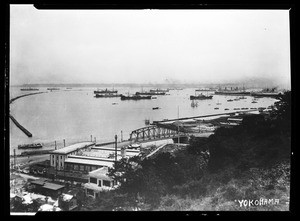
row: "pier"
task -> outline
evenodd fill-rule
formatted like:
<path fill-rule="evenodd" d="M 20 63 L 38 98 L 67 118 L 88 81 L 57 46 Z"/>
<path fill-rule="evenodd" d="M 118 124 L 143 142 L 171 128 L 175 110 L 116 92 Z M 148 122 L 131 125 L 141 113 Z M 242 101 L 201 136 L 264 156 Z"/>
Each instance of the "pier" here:
<path fill-rule="evenodd" d="M 23 131 L 28 137 L 32 137 L 32 134 L 19 123 L 12 115 L 9 115 L 9 116 L 11 119 L 19 129 Z"/>

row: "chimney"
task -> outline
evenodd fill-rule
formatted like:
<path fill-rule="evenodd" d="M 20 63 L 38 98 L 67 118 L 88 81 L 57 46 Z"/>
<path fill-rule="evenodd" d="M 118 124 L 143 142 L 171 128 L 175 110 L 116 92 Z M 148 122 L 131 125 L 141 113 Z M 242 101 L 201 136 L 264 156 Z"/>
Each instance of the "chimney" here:
<path fill-rule="evenodd" d="M 126 157 L 126 147 L 122 147 L 121 150 L 121 157 L 124 158 Z"/>

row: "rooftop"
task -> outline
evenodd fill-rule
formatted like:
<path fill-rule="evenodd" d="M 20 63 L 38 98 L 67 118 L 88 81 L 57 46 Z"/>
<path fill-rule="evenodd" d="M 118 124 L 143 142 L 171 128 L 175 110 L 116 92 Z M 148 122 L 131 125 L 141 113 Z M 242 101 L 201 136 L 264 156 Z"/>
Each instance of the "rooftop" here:
<path fill-rule="evenodd" d="M 43 187 L 44 188 L 54 190 L 58 190 L 62 188 L 64 188 L 64 186 L 63 185 L 59 185 L 54 183 L 49 182 L 49 180 L 42 178 L 37 180 L 31 181 L 31 184 L 39 185 Z"/>
<path fill-rule="evenodd" d="M 46 182 L 43 187 L 49 189 L 54 190 L 58 190 L 64 188 L 64 186 L 63 185 L 53 184 L 55 183 L 50 183 Z"/>
<path fill-rule="evenodd" d="M 108 168 L 107 167 L 104 167 L 97 169 L 90 172 L 89 171 L 89 176 L 92 177 L 104 180 L 112 180 L 107 174 L 108 172 Z"/>
<path fill-rule="evenodd" d="M 60 149 L 52 151 L 51 153 L 58 154 L 66 154 L 76 151 L 77 149 L 81 149 L 87 147 L 92 146 L 96 143 L 92 142 L 84 142 L 80 143 L 77 143 Z"/>
<path fill-rule="evenodd" d="M 73 197 L 73 195 L 67 194 L 62 194 L 63 198 L 63 201 L 70 201 Z"/>
<path fill-rule="evenodd" d="M 84 159 L 76 158 L 69 158 L 65 160 L 65 163 L 71 163 L 85 165 L 98 166 L 102 166 L 113 167 L 114 162 L 112 160 L 111 162 L 107 161 L 103 161 L 99 159 L 99 160 Z"/>
<path fill-rule="evenodd" d="M 115 161 L 115 157 L 113 156 L 112 158 L 104 157 L 96 156 L 92 156 L 76 155 L 72 155 L 67 158 L 69 159 L 87 159 L 95 161 L 102 161 L 113 162 Z M 120 160 L 121 158 L 121 156 L 117 155 L 117 160 Z"/>

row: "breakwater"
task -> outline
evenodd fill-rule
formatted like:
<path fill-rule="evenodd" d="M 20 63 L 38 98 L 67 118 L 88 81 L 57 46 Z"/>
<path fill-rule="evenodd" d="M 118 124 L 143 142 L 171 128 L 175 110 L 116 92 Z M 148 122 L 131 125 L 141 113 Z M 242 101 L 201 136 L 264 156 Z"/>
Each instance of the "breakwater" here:
<path fill-rule="evenodd" d="M 32 134 L 19 123 L 12 115 L 9 115 L 9 116 L 11 119 L 19 129 L 23 131 L 28 137 L 32 137 Z"/>
<path fill-rule="evenodd" d="M 9 116 L 11 119 L 19 129 L 23 131 L 28 137 L 32 137 L 32 134 L 25 128 L 10 114 L 9 115 Z M 22 97 L 38 94 L 45 93 L 47 92 L 34 92 L 36 93 L 31 93 L 18 96 L 9 100 L 11 101 L 9 102 L 10 104 L 14 101 Z"/>
<path fill-rule="evenodd" d="M 14 101 L 22 97 L 33 95 L 38 94 L 45 93 L 47 92 L 34 92 L 36 93 L 31 93 L 18 96 L 9 100 L 11 101 L 9 102 L 10 104 Z"/>

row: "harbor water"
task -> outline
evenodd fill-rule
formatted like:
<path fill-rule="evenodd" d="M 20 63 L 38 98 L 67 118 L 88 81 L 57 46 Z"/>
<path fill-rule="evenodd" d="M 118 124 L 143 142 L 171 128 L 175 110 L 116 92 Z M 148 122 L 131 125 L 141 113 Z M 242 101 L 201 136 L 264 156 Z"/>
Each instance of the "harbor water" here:
<path fill-rule="evenodd" d="M 80 87 L 72 87 L 71 89 L 61 88 L 58 90 L 50 91 L 45 87 L 39 87 L 39 91 L 43 93 L 30 96 L 26 96 L 16 100 L 10 104 L 10 114 L 15 117 L 20 124 L 32 133 L 32 137 L 27 137 L 11 120 L 9 121 L 10 147 L 10 155 L 15 148 L 18 155 L 21 151 L 16 147 L 21 144 L 27 144 L 39 142 L 44 144 L 43 149 L 54 149 L 54 141 L 57 142 L 58 148 L 62 147 L 64 138 L 67 145 L 77 142 L 84 141 L 88 141 L 96 139 L 97 143 L 113 141 L 116 134 L 119 141 L 128 139 L 131 131 L 145 126 L 145 119 L 151 122 L 166 119 L 173 119 L 178 117 L 190 117 L 202 115 L 225 113 L 235 111 L 234 108 L 249 108 L 267 107 L 274 104 L 276 100 L 272 98 L 259 98 L 256 103 L 252 103 L 253 97 L 249 96 L 244 96 L 247 98 L 229 102 L 226 100 L 236 98 L 236 96 L 213 95 L 213 99 L 203 100 L 195 100 L 196 105 L 190 100 L 190 96 L 195 94 L 195 88 L 188 88 L 181 90 L 171 90 L 164 96 L 157 96 L 157 99 L 145 100 L 127 100 L 121 101 L 120 97 L 104 98 L 94 98 L 94 91 L 98 88 Z M 131 94 L 141 90 L 141 87 L 114 87 L 121 94 Z M 23 94 L 30 93 L 32 91 L 20 91 L 20 87 L 10 87 L 10 99 Z M 152 89 L 144 87 L 144 91 Z M 206 95 L 207 91 L 202 93 Z"/>

